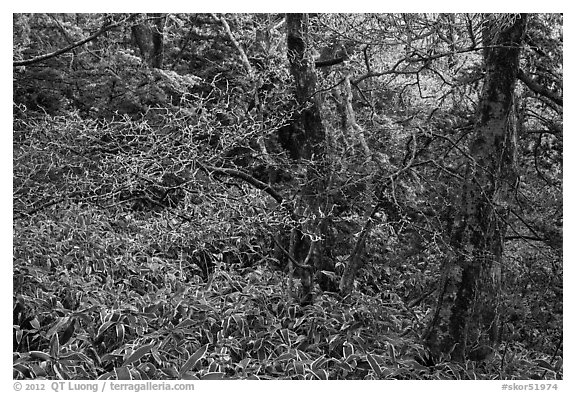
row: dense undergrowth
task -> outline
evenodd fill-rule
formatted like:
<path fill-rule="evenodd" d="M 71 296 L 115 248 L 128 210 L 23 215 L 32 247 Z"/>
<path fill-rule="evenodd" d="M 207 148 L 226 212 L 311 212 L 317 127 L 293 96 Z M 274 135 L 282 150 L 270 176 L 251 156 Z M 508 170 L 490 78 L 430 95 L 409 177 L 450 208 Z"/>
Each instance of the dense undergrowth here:
<path fill-rule="evenodd" d="M 309 45 L 314 57 L 314 75 L 324 143 L 314 146 L 303 139 L 299 122 L 311 102 L 298 106 L 298 81 L 293 72 L 284 15 L 278 14 L 14 14 L 13 131 L 13 377 L 17 379 L 563 379 L 562 143 L 562 14 L 532 14 L 522 53 L 514 117 L 518 117 L 517 166 L 513 200 L 499 201 L 507 210 L 501 244 L 502 263 L 493 270 L 501 280 L 498 348 L 485 348 L 469 336 L 465 363 L 432 355 L 424 344 L 447 279 L 456 274 L 454 230 L 468 164 L 487 66 L 480 43 L 488 38 L 489 14 L 310 14 Z M 341 277 L 357 261 L 352 293 L 344 298 L 338 294 Z M 102 34 L 69 52 L 45 58 L 67 42 L 77 42 L 96 31 Z M 294 262 L 313 267 L 311 301 L 304 289 L 304 267 L 294 268 Z M 315 244 L 321 244 L 319 263 L 311 262 Z M 517 18 L 502 13 L 500 26 Z M 311 159 L 300 155 L 299 148 L 311 149 Z"/>
<path fill-rule="evenodd" d="M 273 256 L 270 231 L 284 222 L 279 207 L 269 204 L 259 190 L 207 176 L 188 164 L 208 153 L 193 150 L 191 143 L 165 138 L 164 130 L 126 119 L 115 123 L 97 124 L 74 118 L 43 117 L 16 123 L 14 138 L 14 279 L 13 348 L 14 378 L 83 379 L 227 379 L 562 379 L 562 362 L 552 331 L 545 328 L 558 322 L 551 321 L 539 332 L 550 341 L 529 347 L 530 340 L 514 330 L 530 318 L 552 318 L 559 310 L 539 308 L 540 316 L 519 308 L 512 333 L 489 359 L 459 363 L 429 357 L 419 339 L 433 300 L 426 294 L 437 273 L 437 256 L 427 251 L 415 256 L 397 249 L 391 258 L 375 248 L 371 252 L 373 261 L 362 271 L 353 294 L 344 300 L 334 293 L 317 291 L 313 305 L 301 306 L 291 294 L 287 273 Z M 168 172 L 184 178 L 183 195 L 169 192 L 178 187 L 162 183 Z M 161 197 L 174 196 L 172 208 Z M 533 321 L 526 334 L 536 335 Z M 376 227 L 373 237 L 382 235 Z M 527 284 L 519 280 L 516 288 Z"/>

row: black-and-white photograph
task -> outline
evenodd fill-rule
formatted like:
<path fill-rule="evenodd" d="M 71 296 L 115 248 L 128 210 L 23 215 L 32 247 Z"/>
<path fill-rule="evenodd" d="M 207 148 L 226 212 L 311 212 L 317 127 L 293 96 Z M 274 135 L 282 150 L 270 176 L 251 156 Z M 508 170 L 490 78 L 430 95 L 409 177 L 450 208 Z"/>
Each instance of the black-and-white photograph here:
<path fill-rule="evenodd" d="M 517 390 L 514 380 L 527 382 L 521 390 L 557 390 L 563 378 L 563 13 L 12 13 L 12 170 L 13 378 L 14 390 L 91 391 L 90 381 L 100 381 L 113 390 L 159 390 L 178 384 L 173 390 L 192 391 L 201 380 L 501 380 L 497 390 Z"/>

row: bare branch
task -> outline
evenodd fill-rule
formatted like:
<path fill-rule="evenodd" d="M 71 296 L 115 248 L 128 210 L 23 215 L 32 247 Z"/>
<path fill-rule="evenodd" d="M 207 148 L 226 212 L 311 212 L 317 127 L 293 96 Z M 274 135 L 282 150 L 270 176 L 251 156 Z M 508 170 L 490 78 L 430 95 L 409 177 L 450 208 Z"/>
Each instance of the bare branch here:
<path fill-rule="evenodd" d="M 279 203 L 282 203 L 284 199 L 277 191 L 268 184 L 263 182 L 244 172 L 236 169 L 228 168 L 223 168 L 206 166 L 199 164 L 202 169 L 208 173 L 212 173 L 221 174 L 241 179 L 245 181 L 256 188 L 267 193 L 268 194 Z"/>
<path fill-rule="evenodd" d="M 556 104 L 563 107 L 563 98 L 545 87 L 539 84 L 524 72 L 523 70 L 519 69 L 518 74 L 518 78 L 532 91 L 549 99 Z"/>
<path fill-rule="evenodd" d="M 322 60 L 315 60 L 315 67 L 318 68 L 332 66 L 343 62 L 347 59 L 344 57 L 337 57 L 337 58 Z"/>
<path fill-rule="evenodd" d="M 211 16 L 215 19 L 221 23 L 225 30 L 228 37 L 231 41 L 236 49 L 239 53 L 241 61 L 249 76 L 253 78 L 253 70 L 250 64 L 247 56 L 245 52 L 241 46 L 232 33 L 229 25 L 224 17 L 219 17 L 212 13 Z"/>
<path fill-rule="evenodd" d="M 30 65 L 44 61 L 56 57 L 73 49 L 80 46 L 85 44 L 95 39 L 106 32 L 112 29 L 121 25 L 127 20 L 131 19 L 136 15 L 133 15 L 128 18 L 120 22 L 114 24 L 110 24 L 110 22 L 106 22 L 97 32 L 86 38 L 77 42 L 71 44 L 63 48 L 47 54 L 36 57 L 31 59 L 16 61 L 13 62 L 13 67 Z"/>

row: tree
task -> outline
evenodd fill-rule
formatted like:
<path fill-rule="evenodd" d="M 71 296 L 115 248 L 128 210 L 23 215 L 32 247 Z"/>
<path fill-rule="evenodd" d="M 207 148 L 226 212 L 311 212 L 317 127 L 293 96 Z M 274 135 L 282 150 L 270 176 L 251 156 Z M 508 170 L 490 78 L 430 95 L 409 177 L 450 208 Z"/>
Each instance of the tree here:
<path fill-rule="evenodd" d="M 14 378 L 236 378 L 366 379 L 387 378 L 562 378 L 562 244 L 563 44 L 562 15 L 404 14 L 14 14 L 13 170 Z M 293 357 L 319 359 L 314 367 L 300 367 Z M 58 353 L 76 351 L 73 363 Z M 134 353 L 128 362 L 117 353 Z"/>
<path fill-rule="evenodd" d="M 290 70 L 294 80 L 294 89 L 296 100 L 301 110 L 287 138 L 290 142 L 289 148 L 294 159 L 310 159 L 314 156 L 319 159 L 324 155 L 325 128 L 322 120 L 319 97 L 316 93 L 317 85 L 317 79 L 310 47 L 309 26 L 309 18 L 307 14 L 287 14 L 286 19 L 288 60 L 290 64 Z"/>
<path fill-rule="evenodd" d="M 139 49 L 141 56 L 145 60 L 154 68 L 163 69 L 164 59 L 164 28 L 166 16 L 158 13 L 152 13 L 148 15 L 148 19 L 138 24 L 132 26 L 132 33 L 135 43 Z"/>
<path fill-rule="evenodd" d="M 447 262 L 443 274 L 436 312 L 426 338 L 433 351 L 451 354 L 453 360 L 460 361 L 474 354 L 489 355 L 490 349 L 499 339 L 501 303 L 500 292 L 500 282 L 504 235 L 506 230 L 509 205 L 513 200 L 517 179 L 516 161 L 517 151 L 517 115 L 515 105 L 515 88 L 518 75 L 520 49 L 525 32 L 528 15 L 485 16 L 483 30 L 484 60 L 486 71 L 472 141 L 469 146 L 467 169 L 461 185 L 461 195 L 451 237 L 454 250 L 453 260 Z"/>
<path fill-rule="evenodd" d="M 304 259 L 303 284 L 302 303 L 309 303 L 311 299 L 312 279 L 311 272 L 320 272 L 326 267 L 323 253 L 326 230 L 326 212 L 330 204 L 328 198 L 321 198 L 326 189 L 328 179 L 325 142 L 326 132 L 321 113 L 321 103 L 317 91 L 317 79 L 310 45 L 309 18 L 308 14 L 287 14 L 286 19 L 287 43 L 287 52 L 291 73 L 294 80 L 294 93 L 298 107 L 297 115 L 284 137 L 292 157 L 297 160 L 304 160 L 307 166 L 305 183 L 301 190 L 300 201 L 296 209 L 296 215 L 306 217 L 304 226 L 293 229 L 291 240 L 291 251 Z M 325 281 L 321 286 L 326 287 Z M 318 275 L 319 281 L 323 279 Z"/>

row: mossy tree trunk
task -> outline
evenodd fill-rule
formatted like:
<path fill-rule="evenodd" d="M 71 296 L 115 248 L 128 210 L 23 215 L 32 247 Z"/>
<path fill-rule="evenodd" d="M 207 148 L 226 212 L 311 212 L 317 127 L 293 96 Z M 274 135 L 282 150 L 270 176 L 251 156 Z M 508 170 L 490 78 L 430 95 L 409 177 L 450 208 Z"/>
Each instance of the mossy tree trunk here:
<path fill-rule="evenodd" d="M 166 20 L 166 16 L 162 14 L 158 13 L 153 13 L 149 15 L 152 19 L 153 26 L 152 27 L 152 49 L 149 60 L 151 66 L 155 68 L 162 69 L 164 64 L 164 28 Z"/>
<path fill-rule="evenodd" d="M 514 92 L 519 66 L 520 49 L 526 28 L 527 15 L 487 15 L 484 25 L 483 40 L 486 72 L 480 100 L 474 134 L 470 143 L 467 168 L 461 187 L 461 195 L 451 237 L 454 253 L 448 259 L 444 271 L 436 310 L 425 338 L 433 353 L 449 354 L 454 361 L 461 361 L 472 357 L 473 348 L 493 348 L 499 338 L 501 305 L 500 300 L 500 289 L 503 240 L 506 229 L 509 206 L 512 200 L 517 177 L 516 166 L 517 144 L 517 114 L 515 108 Z M 490 351 L 483 351 L 487 356 Z"/>
<path fill-rule="evenodd" d="M 287 54 L 294 83 L 294 93 L 298 107 L 298 112 L 287 137 L 292 158 L 300 160 L 302 164 L 307 166 L 305 184 L 300 191 L 300 203 L 295 210 L 304 216 L 304 223 L 296 232 L 294 249 L 296 256 L 306 256 L 303 262 L 311 267 L 305 274 L 311 275 L 303 278 L 302 283 L 303 290 L 302 303 L 310 303 L 312 299 L 311 292 L 313 279 L 312 274 L 317 273 L 316 278 L 321 287 L 327 287 L 322 282 L 322 277 L 319 272 L 326 269 L 326 261 L 324 257 L 325 237 L 327 223 L 325 218 L 329 202 L 325 196 L 329 181 L 325 142 L 326 132 L 321 113 L 321 101 L 316 93 L 317 85 L 317 77 L 310 45 L 308 14 L 286 14 Z"/>
<path fill-rule="evenodd" d="M 317 83 L 317 78 L 309 41 L 309 19 L 307 14 L 292 13 L 286 15 L 287 43 L 288 57 L 291 73 L 294 80 L 294 89 L 296 101 L 301 109 L 299 115 L 294 123 L 290 137 L 297 158 L 321 160 L 324 155 L 325 130 L 320 109 L 321 105 L 319 97 L 316 93 Z"/>
<path fill-rule="evenodd" d="M 160 69 L 163 68 L 164 58 L 164 27 L 166 18 L 165 15 L 157 13 L 147 14 L 148 19 L 131 27 L 134 42 L 139 49 L 141 57 L 152 67 Z"/>

